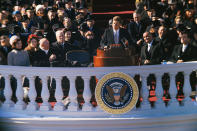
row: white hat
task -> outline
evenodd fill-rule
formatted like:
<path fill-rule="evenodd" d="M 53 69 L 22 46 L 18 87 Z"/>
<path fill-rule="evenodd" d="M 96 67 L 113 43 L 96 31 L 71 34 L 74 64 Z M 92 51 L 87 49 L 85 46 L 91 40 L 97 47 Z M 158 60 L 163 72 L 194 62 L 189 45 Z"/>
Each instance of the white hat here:
<path fill-rule="evenodd" d="M 10 39 L 9 44 L 10 42 L 11 47 L 16 39 L 20 39 L 17 35 L 13 35 Z"/>
<path fill-rule="evenodd" d="M 42 5 L 37 5 L 36 8 L 36 14 L 38 10 L 42 8 L 44 8 L 44 6 Z"/>
<path fill-rule="evenodd" d="M 177 1 L 175 0 L 168 0 L 168 4 L 170 5 L 177 4 Z"/>

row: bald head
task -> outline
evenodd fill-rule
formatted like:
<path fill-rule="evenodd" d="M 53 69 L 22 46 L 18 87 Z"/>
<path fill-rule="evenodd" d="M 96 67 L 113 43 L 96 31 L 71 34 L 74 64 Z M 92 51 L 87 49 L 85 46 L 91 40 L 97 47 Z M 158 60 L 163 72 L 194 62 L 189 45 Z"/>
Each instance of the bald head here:
<path fill-rule="evenodd" d="M 145 32 L 143 35 L 143 37 L 146 44 L 147 42 L 147 44 L 151 42 L 153 39 L 153 37 L 151 33 L 149 32 Z"/>
<path fill-rule="evenodd" d="M 39 42 L 39 47 L 44 50 L 49 50 L 49 42 L 46 38 L 42 38 Z"/>
<path fill-rule="evenodd" d="M 62 30 L 58 30 L 57 32 L 56 30 L 56 38 L 58 43 L 64 43 L 65 42 L 65 38 L 64 33 Z"/>

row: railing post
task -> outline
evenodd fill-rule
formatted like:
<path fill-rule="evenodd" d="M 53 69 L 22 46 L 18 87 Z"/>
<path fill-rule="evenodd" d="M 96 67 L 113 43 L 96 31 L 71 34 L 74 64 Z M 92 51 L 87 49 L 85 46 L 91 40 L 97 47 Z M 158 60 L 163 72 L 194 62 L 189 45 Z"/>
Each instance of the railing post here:
<path fill-rule="evenodd" d="M 165 108 L 162 98 L 163 94 L 162 79 L 162 74 L 159 73 L 154 75 L 156 75 L 156 95 L 157 99 L 156 104 L 156 108 Z"/>
<path fill-rule="evenodd" d="M 42 82 L 42 90 L 41 95 L 43 102 L 41 106 L 40 105 L 40 110 L 44 110 L 48 111 L 50 108 L 51 107 L 48 101 L 49 97 L 49 92 L 47 84 L 47 81 L 48 77 L 46 76 L 41 76 Z"/>
<path fill-rule="evenodd" d="M 143 100 L 141 104 L 141 108 L 143 111 L 144 107 L 146 109 L 151 109 L 149 103 L 148 99 L 149 89 L 147 87 L 147 76 L 149 75 L 145 74 L 140 74 L 142 81 L 142 85 L 141 92 Z"/>
<path fill-rule="evenodd" d="M 92 105 L 90 103 L 91 96 L 90 85 L 90 76 L 85 76 L 81 77 L 84 79 L 84 90 L 83 95 L 85 102 L 82 109 L 84 111 L 91 111 L 92 109 Z"/>
<path fill-rule="evenodd" d="M 68 111 L 77 111 L 77 107 L 78 109 L 77 104 L 76 97 L 77 99 L 77 93 L 75 85 L 76 76 L 69 76 L 68 79 L 69 77 L 70 84 L 70 88 L 69 93 L 70 103 L 68 107 Z"/>
<path fill-rule="evenodd" d="M 25 104 L 23 100 L 24 96 L 24 90 L 22 85 L 22 81 L 23 77 L 22 79 L 23 76 L 19 75 L 16 75 L 17 83 L 17 88 L 16 92 L 17 100 L 18 100 L 16 104 L 15 105 L 15 109 L 25 109 Z"/>
<path fill-rule="evenodd" d="M 5 84 L 4 95 L 6 100 L 5 101 L 2 106 L 4 107 L 2 108 L 6 107 L 5 108 L 9 107 L 8 108 L 12 106 L 13 104 L 13 102 L 11 100 L 12 95 L 12 91 L 10 83 L 10 75 L 6 75 L 8 74 L 4 75 L 5 80 Z"/>
<path fill-rule="evenodd" d="M 191 103 L 191 99 L 189 98 L 191 91 L 190 80 L 189 76 L 190 78 L 190 72 L 184 72 L 184 85 L 183 90 L 185 99 L 184 97 L 184 106 L 190 105 Z"/>
<path fill-rule="evenodd" d="M 63 93 L 61 84 L 62 80 L 62 77 L 54 77 L 56 81 L 56 86 L 55 97 L 57 102 L 54 107 L 54 110 L 57 111 L 63 111 L 63 102 L 62 104 Z"/>
<path fill-rule="evenodd" d="M 176 98 L 177 91 L 176 84 L 175 75 L 176 77 L 176 72 L 172 73 L 173 72 L 168 73 L 170 74 L 170 86 L 169 91 L 171 98 L 170 102 L 168 103 L 170 103 L 169 106 L 173 108 L 176 107 L 178 107 L 179 106 L 177 101 Z"/>
<path fill-rule="evenodd" d="M 38 107 L 38 106 L 36 102 L 35 101 L 37 94 L 36 95 L 35 84 L 35 77 L 33 76 L 28 77 L 29 79 L 29 87 L 30 85 L 28 95 L 30 100 L 29 104 L 27 106 L 26 110 L 30 110 L 34 111 L 39 108 Z"/>

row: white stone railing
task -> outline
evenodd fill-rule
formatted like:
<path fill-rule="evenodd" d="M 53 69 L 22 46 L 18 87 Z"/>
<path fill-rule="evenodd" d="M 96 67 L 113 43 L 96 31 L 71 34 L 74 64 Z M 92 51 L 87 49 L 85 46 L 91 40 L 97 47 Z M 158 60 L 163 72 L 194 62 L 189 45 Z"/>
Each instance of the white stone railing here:
<path fill-rule="evenodd" d="M 183 111 L 188 111 L 193 109 L 191 108 L 196 108 L 189 96 L 191 92 L 189 77 L 191 72 L 197 70 L 197 62 L 191 62 L 189 63 L 172 64 L 160 65 L 140 66 L 110 67 L 96 67 L 98 68 L 90 67 L 61 67 L 57 68 L 53 67 L 48 67 L 44 68 L 38 67 L 30 67 L 8 66 L 0 66 L 0 72 L 1 76 L 5 78 L 5 85 L 4 94 L 6 99 L 4 103 L 1 103 L 1 109 L 6 109 L 6 111 L 15 112 L 34 114 L 44 115 L 48 114 L 58 115 L 58 112 L 62 116 L 63 114 L 68 116 L 72 114 L 78 116 L 77 112 L 83 116 L 88 116 L 94 114 L 102 114 L 107 115 L 97 106 L 96 108 L 92 108 L 92 106 L 89 102 L 91 97 L 90 84 L 90 76 L 96 76 L 96 78 L 101 79 L 105 75 L 109 73 L 116 72 L 122 72 L 131 76 L 140 75 L 142 83 L 141 93 L 141 97 L 143 97 L 143 101 L 140 108 L 135 108 L 126 114 L 128 115 L 145 113 L 145 111 L 149 111 L 153 110 L 154 114 L 156 111 L 161 112 L 165 110 L 167 113 L 173 110 L 177 110 L 179 108 Z M 155 108 L 152 110 L 148 101 L 148 97 L 149 91 L 147 87 L 147 78 L 149 74 L 154 74 L 156 78 L 156 93 L 157 99 Z M 175 77 L 178 72 L 183 72 L 184 76 L 184 89 L 183 87 L 184 95 L 184 108 L 180 107 L 176 99 L 177 90 L 175 82 Z M 168 107 L 166 107 L 162 99 L 163 95 L 163 90 L 161 80 L 161 78 L 164 73 L 170 73 L 170 88 L 169 90 L 171 97 L 170 103 Z M 61 85 L 61 81 L 63 76 L 67 76 L 70 82 L 70 89 L 69 93 L 70 103 L 67 110 L 63 110 L 62 98 L 63 96 Z M 77 76 L 81 76 L 84 81 L 84 90 L 83 95 L 85 103 L 82 108 L 82 110 L 78 110 L 77 98 L 77 94 L 75 86 L 75 80 Z M 56 90 L 55 95 L 57 102 L 52 111 L 48 101 L 49 95 L 49 91 L 47 85 L 47 81 L 49 76 L 56 79 Z M 43 102 L 39 109 L 35 101 L 36 95 L 35 84 L 34 80 L 37 75 L 41 78 L 43 85 L 41 94 Z M 30 86 L 28 95 L 30 99 L 30 103 L 26 106 L 23 100 L 24 93 L 22 85 L 22 79 L 24 76 L 28 78 Z M 17 80 L 17 88 L 16 95 L 18 100 L 15 105 L 11 100 L 12 91 L 10 83 L 10 76 L 13 75 Z M 75 111 L 75 114 L 70 113 Z M 197 111 L 194 112 L 197 113 Z"/>

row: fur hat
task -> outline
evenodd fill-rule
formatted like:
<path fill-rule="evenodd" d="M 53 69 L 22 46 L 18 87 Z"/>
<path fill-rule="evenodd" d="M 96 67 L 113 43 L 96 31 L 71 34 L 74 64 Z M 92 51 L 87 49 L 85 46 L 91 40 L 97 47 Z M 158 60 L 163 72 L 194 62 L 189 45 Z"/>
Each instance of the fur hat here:
<path fill-rule="evenodd" d="M 17 35 L 13 35 L 10 39 L 9 44 L 10 42 L 11 47 L 16 39 L 20 39 Z"/>
<path fill-rule="evenodd" d="M 38 10 L 42 8 L 43 10 L 44 8 L 44 6 L 42 5 L 37 5 L 36 8 L 36 14 Z"/>
<path fill-rule="evenodd" d="M 72 0 L 65 0 L 65 2 L 64 0 L 65 4 L 70 3 L 68 2 L 72 2 Z"/>

